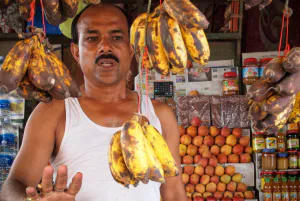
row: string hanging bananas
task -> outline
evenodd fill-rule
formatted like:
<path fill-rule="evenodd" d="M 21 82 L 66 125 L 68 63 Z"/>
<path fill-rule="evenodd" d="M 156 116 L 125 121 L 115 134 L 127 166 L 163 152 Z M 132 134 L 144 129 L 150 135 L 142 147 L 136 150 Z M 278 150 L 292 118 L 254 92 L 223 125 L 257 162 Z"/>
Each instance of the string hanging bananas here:
<path fill-rule="evenodd" d="M 135 114 L 131 120 L 124 123 L 122 130 L 115 133 L 111 140 L 108 153 L 109 165 L 111 173 L 115 181 L 125 187 L 129 188 L 130 185 L 137 186 L 140 181 L 146 184 L 151 180 L 156 182 L 163 183 L 165 182 L 165 176 L 172 177 L 177 176 L 179 173 L 176 163 L 162 135 L 151 125 L 150 126 L 148 119 L 144 115 Z"/>

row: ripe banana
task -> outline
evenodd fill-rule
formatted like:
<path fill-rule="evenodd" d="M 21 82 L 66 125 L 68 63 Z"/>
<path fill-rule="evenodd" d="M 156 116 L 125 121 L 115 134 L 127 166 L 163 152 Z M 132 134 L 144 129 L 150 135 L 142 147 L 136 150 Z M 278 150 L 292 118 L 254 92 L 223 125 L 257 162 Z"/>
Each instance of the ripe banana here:
<path fill-rule="evenodd" d="M 121 145 L 123 157 L 124 157 L 126 166 L 134 177 L 135 178 L 141 181 L 145 184 L 149 182 L 149 174 L 150 174 L 148 158 L 147 159 L 147 154 L 145 146 L 145 142 L 146 140 L 141 126 L 140 125 L 137 121 L 128 121 L 124 123 L 121 133 Z"/>
<path fill-rule="evenodd" d="M 158 183 L 163 183 L 165 182 L 164 175 L 164 171 L 160 162 L 158 159 L 152 146 L 148 140 L 145 140 L 145 147 L 147 155 L 149 166 L 149 171 L 150 171 L 149 175 L 149 179 L 153 181 L 160 182 Z"/>
<path fill-rule="evenodd" d="M 49 103 L 52 101 L 52 97 L 51 96 L 48 92 L 40 90 L 41 89 L 36 88 L 36 91 L 33 92 L 33 95 L 34 99 L 40 102 Z"/>
<path fill-rule="evenodd" d="M 135 33 L 134 42 L 133 41 L 135 56 L 137 61 L 139 61 L 141 53 L 143 48 L 145 48 L 145 42 L 144 44 L 145 38 L 145 31 L 146 19 L 142 19 L 139 23 Z M 146 53 L 145 55 L 144 53 L 142 60 L 143 58 L 142 63 L 145 68 L 151 69 L 153 68 L 153 64 L 152 66 L 151 61 L 148 55 L 148 53 Z"/>
<path fill-rule="evenodd" d="M 206 18 L 204 14 L 194 5 L 192 4 L 190 0 L 165 0 L 163 4 L 165 9 L 172 18 L 178 21 L 180 25 L 188 29 L 194 28 L 199 29 L 204 29 L 208 28 L 209 23 Z"/>
<path fill-rule="evenodd" d="M 288 121 L 288 123 L 296 123 L 300 122 L 300 91 L 296 96 L 295 104 L 293 108 L 291 113 L 290 114 Z"/>
<path fill-rule="evenodd" d="M 128 188 L 129 188 L 130 183 L 136 187 L 138 184 L 138 180 L 134 179 L 133 175 L 130 173 L 125 163 L 125 161 L 122 154 L 121 142 L 120 141 L 121 135 L 121 131 L 117 131 L 113 136 L 110 143 L 109 147 L 108 158 L 110 170 L 113 177 L 115 181 Z"/>
<path fill-rule="evenodd" d="M 183 74 L 185 69 L 186 68 L 178 68 L 174 66 L 170 66 L 170 71 L 174 74 Z"/>
<path fill-rule="evenodd" d="M 137 31 L 138 26 L 141 21 L 146 19 L 147 15 L 147 13 L 143 13 L 137 17 L 132 24 L 132 25 L 130 29 L 130 41 L 132 45 L 134 45 L 135 37 L 135 35 Z"/>
<path fill-rule="evenodd" d="M 52 71 L 47 63 L 45 58 L 46 56 L 43 45 L 38 41 L 37 36 L 33 36 L 34 39 L 37 40 L 36 45 L 33 47 L 29 64 L 28 71 L 28 76 L 31 83 L 38 88 L 45 91 L 48 91 L 54 86 L 55 82 L 54 76 Z"/>
<path fill-rule="evenodd" d="M 270 97 L 261 105 L 261 109 L 264 111 L 265 111 L 270 114 L 275 114 L 279 113 L 285 109 L 290 106 L 290 102 L 296 97 L 292 96 L 284 96 L 277 94 L 275 94 Z"/>
<path fill-rule="evenodd" d="M 148 23 L 147 32 L 146 45 L 147 43 L 148 49 L 149 57 L 154 69 L 159 73 L 163 75 L 168 75 L 169 73 L 169 62 L 168 62 L 166 54 L 165 55 L 163 44 L 160 35 L 160 31 L 158 25 L 158 18 L 154 18 Z"/>
<path fill-rule="evenodd" d="M 22 5 L 29 4 L 34 1 L 32 0 L 16 0 L 16 2 L 18 5 Z"/>
<path fill-rule="evenodd" d="M 145 116 L 141 114 L 136 114 L 138 113 L 134 114 L 134 115 L 131 120 L 133 121 L 137 121 L 140 125 L 140 126 L 144 126 L 145 124 L 149 124 L 149 121 L 146 116 Z"/>
<path fill-rule="evenodd" d="M 151 144 L 155 152 L 155 153 L 163 168 L 165 176 L 172 177 L 177 176 L 179 173 L 176 163 L 163 137 L 156 129 L 156 128 L 151 125 L 145 125 L 144 128 L 144 133 L 147 139 Z"/>
<path fill-rule="evenodd" d="M 262 110 L 261 106 L 267 101 L 265 99 L 264 101 L 258 102 L 253 102 L 250 107 L 249 110 L 248 116 L 250 120 L 253 120 L 258 121 L 263 119 L 269 114 L 266 111 Z"/>
<path fill-rule="evenodd" d="M 29 65 L 31 52 L 31 46 L 35 43 L 33 39 L 29 38 L 18 42 L 16 44 L 10 51 L 6 57 L 0 71 L 0 89 L 5 92 L 9 92 L 17 88 L 18 86 L 25 74 Z"/>
<path fill-rule="evenodd" d="M 187 65 L 187 52 L 184 41 L 181 34 L 180 27 L 176 20 L 175 20 L 169 16 L 166 12 L 162 12 L 159 17 L 158 24 L 160 36 L 162 43 L 164 47 L 165 53 L 167 57 L 169 62 L 171 63 L 173 67 L 178 68 L 185 68 Z"/>
<path fill-rule="evenodd" d="M 36 89 L 30 82 L 27 76 L 28 75 L 25 75 L 22 80 L 17 89 L 17 93 L 22 97 L 27 100 L 31 100 L 35 97 L 33 97 L 33 93 Z"/>
<path fill-rule="evenodd" d="M 183 27 L 181 27 L 181 32 L 186 46 L 189 54 L 193 60 L 201 65 L 206 65 L 210 57 L 210 50 L 209 45 L 207 39 L 203 30 L 190 29 L 186 29 Z"/>

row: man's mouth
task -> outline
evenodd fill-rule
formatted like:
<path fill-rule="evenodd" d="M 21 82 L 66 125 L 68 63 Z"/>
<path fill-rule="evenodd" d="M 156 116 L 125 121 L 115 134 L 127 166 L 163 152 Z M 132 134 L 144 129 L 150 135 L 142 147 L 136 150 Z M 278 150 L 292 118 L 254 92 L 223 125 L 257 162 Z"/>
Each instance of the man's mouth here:
<path fill-rule="evenodd" d="M 97 64 L 99 64 L 97 65 L 105 69 L 109 69 L 116 66 L 117 62 L 112 59 L 100 59 Z"/>

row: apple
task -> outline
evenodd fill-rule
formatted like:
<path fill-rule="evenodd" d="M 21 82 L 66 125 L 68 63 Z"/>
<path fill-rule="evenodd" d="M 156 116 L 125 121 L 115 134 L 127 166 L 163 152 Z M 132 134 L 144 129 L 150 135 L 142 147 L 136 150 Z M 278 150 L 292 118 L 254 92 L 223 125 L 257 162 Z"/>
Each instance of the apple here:
<path fill-rule="evenodd" d="M 199 147 L 198 152 L 199 154 L 203 154 L 205 151 L 209 151 L 209 147 L 206 145 L 203 144 Z"/>
<path fill-rule="evenodd" d="M 194 185 L 198 184 L 200 179 L 200 176 L 196 174 L 192 174 L 190 177 L 190 183 Z"/>
<path fill-rule="evenodd" d="M 181 125 L 179 125 L 179 130 L 180 136 L 184 135 L 186 133 L 185 128 Z"/>
<path fill-rule="evenodd" d="M 194 164 L 198 164 L 201 158 L 202 158 L 201 155 L 197 155 L 195 156 L 194 157 Z"/>
<path fill-rule="evenodd" d="M 200 166 L 196 166 L 194 170 L 194 173 L 200 176 L 202 176 L 203 175 L 205 170 L 204 171 L 204 167 Z"/>
<path fill-rule="evenodd" d="M 191 126 L 199 127 L 200 126 L 202 122 L 198 116 L 194 116 L 191 121 L 191 123 L 190 121 Z"/>
<path fill-rule="evenodd" d="M 196 156 L 197 154 L 198 149 L 197 146 L 190 144 L 189 146 L 188 144 L 187 153 L 188 155 L 192 156 Z"/>
<path fill-rule="evenodd" d="M 205 137 L 206 136 L 209 134 L 209 130 L 207 126 L 202 126 L 198 127 L 198 135 Z"/>
<path fill-rule="evenodd" d="M 227 156 L 224 154 L 222 153 L 218 155 L 217 158 L 219 163 L 222 164 L 227 163 Z"/>
<path fill-rule="evenodd" d="M 237 137 L 235 138 L 240 138 L 242 135 L 242 128 L 234 128 L 232 132 L 233 135 Z"/>
<path fill-rule="evenodd" d="M 233 135 L 229 135 L 226 139 L 226 144 L 231 146 L 235 146 L 237 143 L 237 138 Z"/>
<path fill-rule="evenodd" d="M 244 146 L 240 145 L 241 144 L 237 144 L 233 147 L 232 152 L 233 154 L 237 154 L 238 155 L 242 154 L 244 150 Z"/>
<path fill-rule="evenodd" d="M 187 146 L 183 144 L 180 144 L 179 147 L 179 153 L 182 158 L 184 155 L 186 155 L 187 151 Z"/>
<path fill-rule="evenodd" d="M 196 136 L 197 134 L 197 127 L 195 126 L 189 126 L 187 129 L 187 134 L 191 136 L 192 138 Z"/>
<path fill-rule="evenodd" d="M 199 196 L 195 196 L 193 200 L 194 201 L 205 201 L 203 197 Z"/>
<path fill-rule="evenodd" d="M 188 155 L 186 155 L 182 157 L 182 164 L 193 164 L 193 157 Z"/>
<path fill-rule="evenodd" d="M 180 138 L 180 143 L 186 145 L 187 145 L 191 144 L 192 140 L 191 136 L 186 134 L 184 136 L 183 134 Z"/>
<path fill-rule="evenodd" d="M 203 141 L 203 137 L 201 136 L 195 136 L 192 141 L 192 145 L 193 144 L 198 147 L 200 147 L 202 145 Z"/>
<path fill-rule="evenodd" d="M 186 165 L 188 166 L 184 166 L 183 169 L 183 173 L 185 173 L 189 175 L 192 175 L 194 172 L 194 166 L 192 166 Z"/>
<path fill-rule="evenodd" d="M 226 140 L 224 136 L 219 135 L 219 137 L 218 135 L 215 139 L 215 144 L 221 147 L 225 144 Z"/>
<path fill-rule="evenodd" d="M 209 147 L 213 146 L 214 142 L 214 138 L 212 136 L 208 135 L 209 136 L 205 136 L 203 142 L 203 144 L 208 146 Z"/>
<path fill-rule="evenodd" d="M 210 135 L 213 137 L 215 137 L 220 134 L 220 132 L 218 128 L 214 126 L 211 126 L 210 129 Z"/>
<path fill-rule="evenodd" d="M 240 144 L 245 147 L 249 145 L 250 141 L 250 137 L 248 136 L 244 136 L 240 138 L 239 143 Z"/>
<path fill-rule="evenodd" d="M 228 137 L 230 134 L 230 129 L 227 127 L 223 127 L 221 130 L 221 136 L 226 137 Z"/>
<path fill-rule="evenodd" d="M 198 163 L 201 167 L 205 168 L 208 164 L 208 159 L 206 158 L 201 158 Z"/>
<path fill-rule="evenodd" d="M 186 192 L 190 193 L 194 193 L 195 189 L 194 185 L 189 183 L 184 187 L 186 188 Z"/>
<path fill-rule="evenodd" d="M 182 173 L 182 180 L 183 184 L 185 184 L 189 183 L 189 175 L 185 173 Z"/>
<path fill-rule="evenodd" d="M 217 199 L 216 198 L 212 196 L 208 196 L 206 199 L 206 201 L 217 201 Z"/>

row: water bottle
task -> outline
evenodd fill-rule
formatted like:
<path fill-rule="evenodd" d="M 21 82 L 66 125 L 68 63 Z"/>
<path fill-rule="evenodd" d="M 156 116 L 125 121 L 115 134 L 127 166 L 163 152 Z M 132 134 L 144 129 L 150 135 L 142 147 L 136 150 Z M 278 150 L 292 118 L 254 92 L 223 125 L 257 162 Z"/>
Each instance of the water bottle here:
<path fill-rule="evenodd" d="M 5 181 L 7 177 L 15 157 L 16 156 L 18 147 L 17 146 L 17 128 L 12 125 L 10 121 L 10 106 L 8 98 L 8 94 L 0 93 L 0 186 Z"/>

